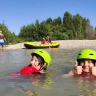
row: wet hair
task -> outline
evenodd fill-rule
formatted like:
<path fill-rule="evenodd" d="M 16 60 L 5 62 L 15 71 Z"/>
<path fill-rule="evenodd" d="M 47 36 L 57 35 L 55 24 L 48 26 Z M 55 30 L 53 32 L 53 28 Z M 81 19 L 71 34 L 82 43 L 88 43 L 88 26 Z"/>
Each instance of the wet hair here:
<path fill-rule="evenodd" d="M 86 60 L 88 59 L 78 59 L 77 62 L 78 62 L 78 66 L 80 66 L 82 61 Z M 95 67 L 96 60 L 90 59 L 88 60 L 91 60 Z"/>
<path fill-rule="evenodd" d="M 33 52 L 32 57 L 35 56 L 36 56 L 39 62 L 38 66 L 39 64 L 41 66 L 40 70 L 46 70 L 47 69 L 47 65 L 45 66 L 43 66 L 45 62 L 44 59 L 39 55 L 34 53 Z"/>

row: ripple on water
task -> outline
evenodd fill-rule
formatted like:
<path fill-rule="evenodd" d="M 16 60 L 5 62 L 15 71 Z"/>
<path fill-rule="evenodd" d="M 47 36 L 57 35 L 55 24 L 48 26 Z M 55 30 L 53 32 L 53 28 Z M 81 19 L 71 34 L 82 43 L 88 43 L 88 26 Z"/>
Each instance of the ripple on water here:
<path fill-rule="evenodd" d="M 35 78 L 34 76 L 22 77 L 8 77 L 9 74 L 13 72 L 17 72 L 18 71 L 27 64 L 29 64 L 31 57 L 31 55 L 30 55 L 33 50 L 34 49 L 26 50 L 28 49 L 18 50 L 8 50 L 0 53 L 0 94 L 3 96 L 27 96 L 25 95 L 32 96 L 45 96 L 46 93 L 46 96 L 67 96 L 80 96 L 78 95 L 84 96 L 88 96 L 88 94 L 94 94 L 92 95 L 96 94 L 95 88 L 96 86 L 96 81 L 89 80 L 77 78 L 70 77 L 68 78 L 60 78 L 61 75 L 65 73 L 67 73 L 73 68 L 74 64 L 74 63 L 76 59 L 77 54 L 80 49 L 66 49 L 52 48 L 54 49 L 48 48 L 50 49 L 44 49 L 46 50 L 50 53 L 52 57 L 52 61 L 51 65 L 48 69 L 49 71 L 45 76 L 41 76 L 41 78 Z"/>

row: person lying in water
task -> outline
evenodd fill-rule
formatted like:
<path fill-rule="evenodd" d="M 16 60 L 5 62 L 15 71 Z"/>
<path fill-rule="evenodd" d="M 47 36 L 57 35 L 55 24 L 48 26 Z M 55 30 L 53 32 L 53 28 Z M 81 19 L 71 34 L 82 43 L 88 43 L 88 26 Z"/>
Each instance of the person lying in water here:
<path fill-rule="evenodd" d="M 45 73 L 47 69 L 50 65 L 51 61 L 51 57 L 49 53 L 46 51 L 42 49 L 39 49 L 35 50 L 35 51 L 31 53 L 32 57 L 32 58 L 29 65 L 26 66 L 19 71 L 21 72 L 18 72 L 19 75 L 29 75 L 35 72 L 40 73 Z M 14 74 L 10 74 L 13 75 L 15 76 L 15 73 L 12 73 Z M 16 74 L 17 74 L 18 73 L 16 73 Z"/>
<path fill-rule="evenodd" d="M 90 49 L 84 49 L 80 51 L 77 57 L 77 61 L 76 62 L 73 70 L 72 70 L 67 74 L 62 75 L 62 77 L 67 77 L 75 75 L 76 76 L 90 76 L 88 75 L 93 76 L 95 77 L 96 75 L 96 52 L 94 50 Z"/>

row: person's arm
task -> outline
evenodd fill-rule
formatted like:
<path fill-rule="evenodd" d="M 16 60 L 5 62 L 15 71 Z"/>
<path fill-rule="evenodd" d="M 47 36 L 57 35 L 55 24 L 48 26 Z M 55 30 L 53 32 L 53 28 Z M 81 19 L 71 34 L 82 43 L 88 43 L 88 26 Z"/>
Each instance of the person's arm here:
<path fill-rule="evenodd" d="M 60 77 L 64 78 L 69 77 L 74 75 L 74 70 L 71 70 L 68 74 L 64 74 Z"/>
<path fill-rule="evenodd" d="M 4 41 L 6 41 L 6 38 L 4 36 Z"/>
<path fill-rule="evenodd" d="M 72 70 L 67 74 L 62 75 L 61 77 L 69 77 L 75 75 L 80 75 L 82 72 L 82 66 L 77 64 L 79 63 L 76 61 L 75 64 L 74 68 L 72 69 L 74 70 Z"/>
<path fill-rule="evenodd" d="M 4 35 L 3 34 L 4 38 L 4 41 L 6 41 L 6 39 Z"/>

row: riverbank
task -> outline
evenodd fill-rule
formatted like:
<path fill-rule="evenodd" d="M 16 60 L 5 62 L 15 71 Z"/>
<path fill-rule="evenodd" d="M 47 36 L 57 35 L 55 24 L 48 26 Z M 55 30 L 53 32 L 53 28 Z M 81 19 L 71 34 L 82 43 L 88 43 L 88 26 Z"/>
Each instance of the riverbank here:
<path fill-rule="evenodd" d="M 56 41 L 60 43 L 60 47 L 58 48 L 63 48 L 67 49 L 72 48 L 87 48 L 96 47 L 96 40 L 58 40 Z M 17 43 L 19 44 L 10 45 L 6 45 L 6 49 L 8 50 L 13 49 L 24 49 L 25 47 L 24 48 L 24 43 Z"/>

